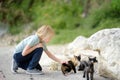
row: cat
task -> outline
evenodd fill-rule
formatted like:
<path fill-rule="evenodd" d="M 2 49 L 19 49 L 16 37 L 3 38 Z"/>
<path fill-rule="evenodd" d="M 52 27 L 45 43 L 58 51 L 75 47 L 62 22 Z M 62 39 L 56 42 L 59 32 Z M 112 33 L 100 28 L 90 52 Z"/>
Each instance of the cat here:
<path fill-rule="evenodd" d="M 89 80 L 89 78 L 92 80 L 93 80 L 94 72 L 94 63 L 98 62 L 96 59 L 96 57 L 92 58 L 89 57 L 89 61 L 81 61 L 80 65 L 78 70 L 81 71 L 82 69 L 83 73 L 83 77 L 84 79 L 87 75 L 87 80 Z M 89 76 L 89 74 L 90 74 L 90 75 Z"/>
<path fill-rule="evenodd" d="M 83 71 L 85 67 L 86 64 L 88 64 L 88 61 L 82 60 L 84 61 L 80 61 L 80 65 L 79 66 L 78 71 Z M 90 61 L 94 63 L 98 62 L 96 58 L 96 57 L 91 58 L 89 57 L 88 56 L 89 60 Z"/>
<path fill-rule="evenodd" d="M 67 62 L 69 63 L 63 63 L 61 66 L 61 70 L 64 75 L 66 75 L 66 74 L 71 72 L 73 70 L 75 74 L 76 72 L 76 68 L 75 67 L 77 66 L 81 59 L 81 55 L 78 56 L 75 56 L 71 59 Z"/>

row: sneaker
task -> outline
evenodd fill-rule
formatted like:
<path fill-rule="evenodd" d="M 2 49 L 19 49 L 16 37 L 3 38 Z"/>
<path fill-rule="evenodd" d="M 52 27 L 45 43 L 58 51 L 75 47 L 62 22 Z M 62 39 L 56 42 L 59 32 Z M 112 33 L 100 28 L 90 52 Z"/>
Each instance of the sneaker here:
<path fill-rule="evenodd" d="M 32 70 L 28 69 L 26 70 L 26 74 L 34 74 L 43 75 L 44 73 L 43 72 L 36 69 L 30 69 Z"/>
<path fill-rule="evenodd" d="M 13 58 L 12 63 L 11 69 L 12 73 L 17 73 L 18 67 L 18 66 L 15 60 Z"/>

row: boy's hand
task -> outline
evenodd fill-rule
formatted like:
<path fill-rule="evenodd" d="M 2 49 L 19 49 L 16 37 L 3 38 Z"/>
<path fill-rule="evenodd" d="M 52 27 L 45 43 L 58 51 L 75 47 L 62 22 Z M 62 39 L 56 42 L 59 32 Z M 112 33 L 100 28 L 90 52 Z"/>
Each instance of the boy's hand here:
<path fill-rule="evenodd" d="M 68 64 L 68 61 L 62 61 L 61 59 L 61 64 L 65 63 Z"/>

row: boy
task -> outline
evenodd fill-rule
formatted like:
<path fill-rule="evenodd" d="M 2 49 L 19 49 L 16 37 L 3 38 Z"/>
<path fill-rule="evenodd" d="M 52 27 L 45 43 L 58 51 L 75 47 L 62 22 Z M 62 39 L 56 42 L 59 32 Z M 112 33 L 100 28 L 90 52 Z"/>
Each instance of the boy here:
<path fill-rule="evenodd" d="M 42 68 L 39 63 L 39 61 L 41 57 L 43 50 L 45 51 L 45 52 L 48 56 L 49 57 L 55 61 L 61 63 L 61 64 L 65 62 L 56 57 L 47 49 L 46 44 L 47 43 L 49 42 L 54 35 L 54 32 L 52 28 L 48 25 L 44 25 L 38 29 L 35 35 L 30 36 L 21 41 L 17 46 L 16 45 L 15 51 L 13 56 L 12 67 L 11 69 L 13 73 L 17 73 L 18 68 L 21 68 L 27 71 L 25 72 L 28 74 L 43 74 L 42 69 Z"/>

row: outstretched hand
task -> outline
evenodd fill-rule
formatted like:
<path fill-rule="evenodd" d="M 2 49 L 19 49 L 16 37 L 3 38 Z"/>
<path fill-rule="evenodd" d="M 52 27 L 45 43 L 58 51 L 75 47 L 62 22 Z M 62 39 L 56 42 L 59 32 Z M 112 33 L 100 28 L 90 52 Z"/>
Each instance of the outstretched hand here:
<path fill-rule="evenodd" d="M 68 61 L 62 60 L 61 59 L 61 64 L 65 63 L 68 64 Z"/>

